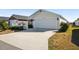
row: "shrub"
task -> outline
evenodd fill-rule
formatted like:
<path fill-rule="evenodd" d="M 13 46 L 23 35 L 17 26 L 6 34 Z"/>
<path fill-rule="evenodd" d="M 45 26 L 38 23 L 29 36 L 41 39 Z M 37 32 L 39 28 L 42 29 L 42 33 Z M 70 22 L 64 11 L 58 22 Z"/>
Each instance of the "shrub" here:
<path fill-rule="evenodd" d="M 0 31 L 4 30 L 3 29 L 3 27 L 0 22 Z"/>
<path fill-rule="evenodd" d="M 1 22 L 4 30 L 9 29 L 9 26 L 7 22 L 5 21 L 3 21 Z"/>
<path fill-rule="evenodd" d="M 60 27 L 59 32 L 66 32 L 68 28 L 68 24 L 64 23 L 61 23 L 61 29 Z"/>
<path fill-rule="evenodd" d="M 9 28 L 12 30 L 23 30 L 23 26 L 14 26 Z"/>
<path fill-rule="evenodd" d="M 8 21 L 2 20 L 0 22 L 0 30 L 5 30 L 9 29 L 9 26 L 7 22 Z"/>
<path fill-rule="evenodd" d="M 75 22 L 73 22 L 73 26 L 75 26 Z"/>
<path fill-rule="evenodd" d="M 33 28 L 33 25 L 28 25 L 29 28 Z"/>

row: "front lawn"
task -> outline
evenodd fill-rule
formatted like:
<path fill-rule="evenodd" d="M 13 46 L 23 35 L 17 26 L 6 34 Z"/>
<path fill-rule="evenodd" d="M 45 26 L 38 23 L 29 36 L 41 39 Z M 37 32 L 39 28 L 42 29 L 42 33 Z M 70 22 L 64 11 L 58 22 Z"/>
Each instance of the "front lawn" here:
<path fill-rule="evenodd" d="M 57 33 L 53 36 L 49 38 L 48 43 L 48 49 L 51 50 L 75 50 L 79 49 L 79 47 L 74 44 L 71 42 L 72 30 L 75 29 L 79 29 L 79 27 L 72 27 L 72 25 L 70 23 L 69 26 L 66 32 L 59 32 Z"/>

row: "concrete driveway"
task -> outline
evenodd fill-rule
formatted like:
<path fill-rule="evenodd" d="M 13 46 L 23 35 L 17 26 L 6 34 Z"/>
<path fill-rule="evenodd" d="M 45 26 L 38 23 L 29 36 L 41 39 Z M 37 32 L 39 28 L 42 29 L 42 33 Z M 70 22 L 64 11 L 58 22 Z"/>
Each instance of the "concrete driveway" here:
<path fill-rule="evenodd" d="M 0 36 L 0 40 L 11 45 L 19 48 L 25 50 L 47 50 L 48 48 L 48 38 L 55 34 L 55 32 L 51 30 L 48 31 L 40 32 L 27 31 L 17 32 L 9 34 L 1 35 Z M 2 46 L 4 46 L 3 44 Z M 6 50 L 6 47 L 5 48 Z M 8 49 L 9 49 L 9 48 L 8 47 Z"/>

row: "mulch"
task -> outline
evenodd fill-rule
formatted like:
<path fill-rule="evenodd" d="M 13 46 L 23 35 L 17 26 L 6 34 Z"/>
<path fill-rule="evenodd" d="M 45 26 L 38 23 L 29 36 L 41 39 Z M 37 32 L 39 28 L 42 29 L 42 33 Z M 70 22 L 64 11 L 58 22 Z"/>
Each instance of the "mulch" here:
<path fill-rule="evenodd" d="M 6 31 L 2 31 L 1 30 L 0 35 L 11 33 L 15 32 L 11 30 L 4 30 Z"/>

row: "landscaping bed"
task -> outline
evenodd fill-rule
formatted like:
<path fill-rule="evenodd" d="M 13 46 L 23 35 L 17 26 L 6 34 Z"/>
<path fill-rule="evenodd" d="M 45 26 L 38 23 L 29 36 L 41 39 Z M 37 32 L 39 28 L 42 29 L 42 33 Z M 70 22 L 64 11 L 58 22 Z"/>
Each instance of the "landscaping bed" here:
<path fill-rule="evenodd" d="M 56 33 L 55 35 L 50 38 L 48 42 L 50 43 L 48 44 L 49 50 L 74 50 L 79 49 L 79 47 L 75 45 L 71 42 L 71 36 L 66 33 Z"/>
<path fill-rule="evenodd" d="M 6 30 L 4 31 L 0 31 L 0 35 L 11 33 L 15 32 L 11 30 Z"/>
<path fill-rule="evenodd" d="M 78 46 L 71 42 L 72 32 L 73 29 L 75 29 L 71 27 L 73 26 L 69 25 L 69 27 L 66 32 L 57 32 L 56 34 L 49 38 L 48 43 L 48 49 L 51 50 L 78 50 L 79 48 Z"/>

